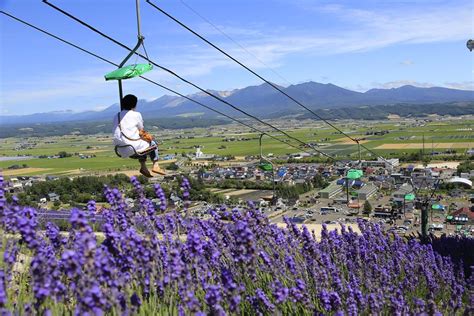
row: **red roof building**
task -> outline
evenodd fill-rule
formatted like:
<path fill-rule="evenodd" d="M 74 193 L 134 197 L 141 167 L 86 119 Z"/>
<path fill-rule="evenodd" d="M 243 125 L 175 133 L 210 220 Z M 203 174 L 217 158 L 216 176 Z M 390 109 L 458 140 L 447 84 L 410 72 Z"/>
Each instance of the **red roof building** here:
<path fill-rule="evenodd" d="M 467 217 L 469 222 L 474 223 L 474 212 L 469 209 L 469 207 L 463 207 L 455 211 L 450 214 L 453 218 L 465 218 Z"/>

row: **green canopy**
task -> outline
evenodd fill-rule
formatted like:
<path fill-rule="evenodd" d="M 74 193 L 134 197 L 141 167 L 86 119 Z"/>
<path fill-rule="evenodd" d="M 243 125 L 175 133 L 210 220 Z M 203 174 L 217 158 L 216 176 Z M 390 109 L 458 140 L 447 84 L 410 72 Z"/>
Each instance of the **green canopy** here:
<path fill-rule="evenodd" d="M 362 170 L 354 169 L 349 169 L 347 173 L 347 178 L 353 180 L 358 179 L 363 176 L 363 172 Z"/>
<path fill-rule="evenodd" d="M 413 201 L 415 199 L 415 195 L 411 193 L 410 194 L 406 194 L 404 197 L 405 200 L 408 201 Z"/>
<path fill-rule="evenodd" d="M 267 162 L 261 162 L 259 166 L 259 168 L 263 170 L 264 171 L 273 171 L 273 165 L 271 163 Z"/>
<path fill-rule="evenodd" d="M 452 220 L 453 218 L 453 216 L 451 215 L 449 215 L 445 218 L 448 220 Z"/>
<path fill-rule="evenodd" d="M 433 204 L 432 207 L 433 210 L 443 210 L 444 208 L 445 207 L 439 204 Z"/>
<path fill-rule="evenodd" d="M 152 70 L 153 66 L 151 64 L 147 63 L 145 64 L 134 64 L 120 68 L 117 69 L 111 72 L 106 74 L 105 77 L 106 80 L 121 80 L 128 79 L 139 76 L 151 70 Z"/>

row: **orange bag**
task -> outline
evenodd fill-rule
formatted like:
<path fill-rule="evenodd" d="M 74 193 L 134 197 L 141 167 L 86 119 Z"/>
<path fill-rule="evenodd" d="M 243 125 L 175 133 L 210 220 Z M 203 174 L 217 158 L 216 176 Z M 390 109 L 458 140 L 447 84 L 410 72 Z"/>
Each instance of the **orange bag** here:
<path fill-rule="evenodd" d="M 139 130 L 139 135 L 141 139 L 148 142 L 149 144 L 153 139 L 154 138 L 151 134 L 144 130 Z"/>

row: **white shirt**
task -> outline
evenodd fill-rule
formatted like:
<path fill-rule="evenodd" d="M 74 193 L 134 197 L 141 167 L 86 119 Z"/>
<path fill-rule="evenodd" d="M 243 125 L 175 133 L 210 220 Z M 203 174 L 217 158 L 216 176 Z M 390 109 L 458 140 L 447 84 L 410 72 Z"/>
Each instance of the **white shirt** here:
<path fill-rule="evenodd" d="M 143 120 L 141 113 L 131 110 L 124 110 L 120 112 L 120 118 L 121 132 L 118 123 L 118 116 L 119 115 L 115 114 L 113 123 L 114 127 L 113 132 L 114 136 L 113 143 L 120 146 L 125 145 L 132 145 L 137 152 L 141 151 L 149 147 L 151 145 L 145 141 L 140 139 L 139 134 L 139 130 L 144 129 Z M 133 148 L 128 147 L 118 148 L 118 151 L 121 156 L 125 158 L 130 156 L 134 154 Z M 124 133 L 128 138 L 133 139 L 138 139 L 132 141 L 123 136 Z"/>

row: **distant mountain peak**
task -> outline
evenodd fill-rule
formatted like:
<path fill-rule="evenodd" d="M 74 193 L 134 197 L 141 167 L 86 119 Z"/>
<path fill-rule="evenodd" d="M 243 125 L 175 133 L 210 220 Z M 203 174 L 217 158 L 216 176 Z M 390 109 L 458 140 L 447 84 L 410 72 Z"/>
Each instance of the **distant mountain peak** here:
<path fill-rule="evenodd" d="M 380 105 L 407 104 L 420 104 L 458 102 L 474 102 L 474 91 L 469 91 L 435 87 L 426 88 L 409 85 L 386 89 L 378 88 L 371 89 L 363 93 L 350 90 L 331 83 L 320 83 L 313 81 L 309 81 L 284 87 L 278 86 L 282 90 L 309 108 L 315 110 Z M 242 88 L 222 91 L 212 90 L 207 91 L 222 98 L 244 110 L 261 117 L 273 117 L 304 112 L 304 110 L 268 84 L 263 83 Z M 7 122 L 12 124 L 19 123 L 45 123 L 50 122 L 108 120 L 118 111 L 119 107 L 116 103 L 101 111 L 89 111 L 78 113 L 71 110 L 40 113 L 23 116 L 1 116 L 2 123 Z M 171 117 L 188 113 L 203 113 L 207 115 L 215 115 L 212 111 L 203 109 L 197 104 L 185 98 L 171 95 L 164 95 L 154 100 L 148 101 L 140 98 L 138 110 L 143 113 L 144 117 Z M 203 92 L 198 92 L 187 96 L 213 108 L 219 105 L 219 110 L 226 110 L 226 106 Z M 227 113 L 234 115 L 239 115 L 233 111 Z"/>

